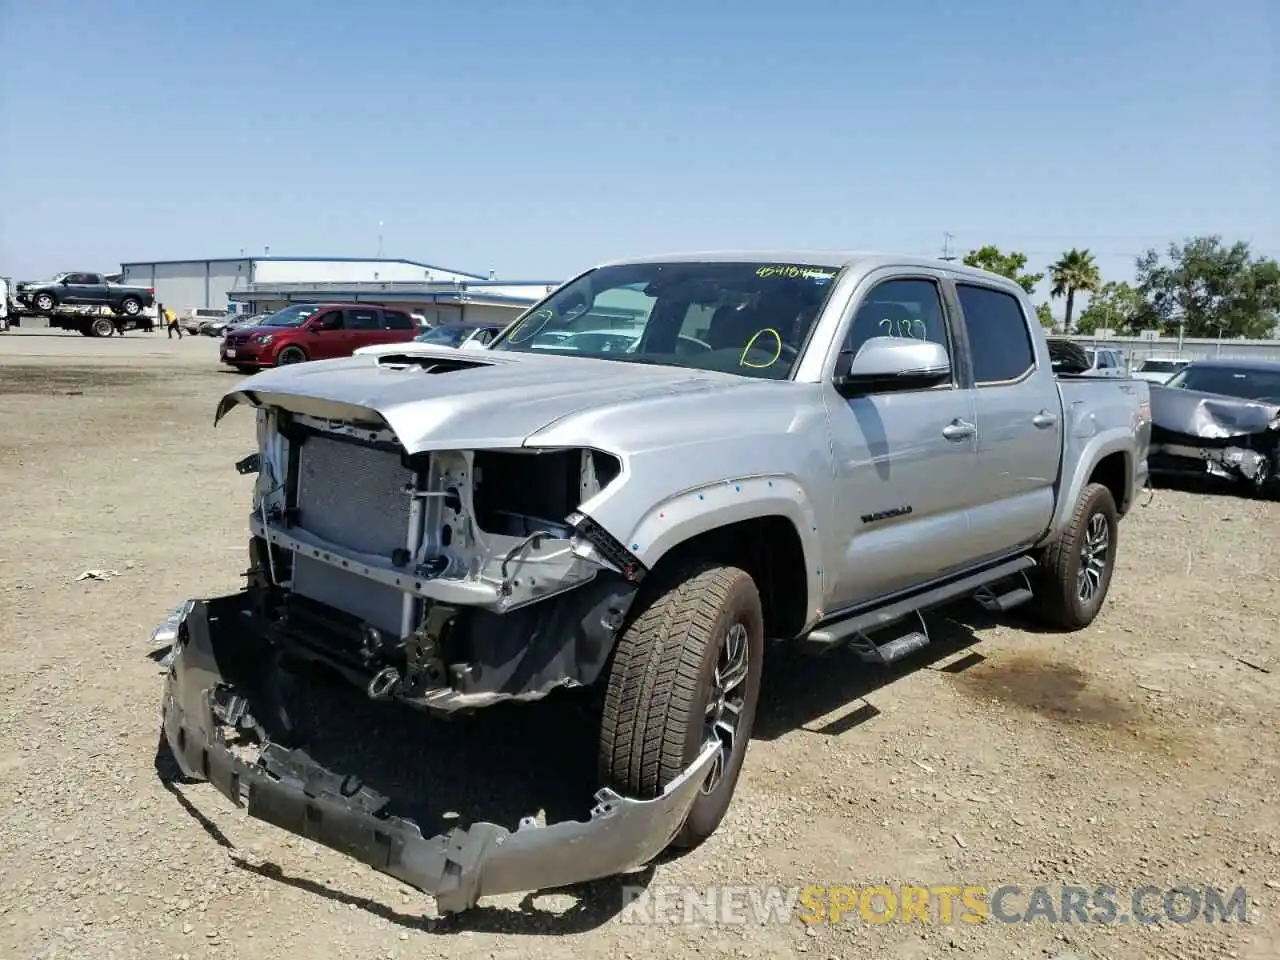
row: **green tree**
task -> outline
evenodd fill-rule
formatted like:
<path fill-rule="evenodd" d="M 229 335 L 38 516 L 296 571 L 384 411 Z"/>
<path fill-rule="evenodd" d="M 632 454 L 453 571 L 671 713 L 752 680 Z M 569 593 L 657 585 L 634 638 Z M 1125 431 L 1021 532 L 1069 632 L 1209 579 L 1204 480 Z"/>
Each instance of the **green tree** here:
<path fill-rule="evenodd" d="M 1265 337 L 1274 329 L 1280 308 L 1280 266 L 1274 258 L 1254 257 L 1245 241 L 1226 246 L 1219 235 L 1205 235 L 1168 245 L 1165 260 L 1152 248 L 1136 260 L 1136 282 L 1145 302 L 1145 322 L 1171 334 L 1182 324 L 1187 337 Z"/>
<path fill-rule="evenodd" d="M 963 258 L 963 263 L 968 266 L 980 268 L 1013 280 L 1023 287 L 1027 293 L 1031 293 L 1036 285 L 1045 277 L 1044 273 L 1024 273 L 1028 257 L 1021 252 L 1013 251 L 1006 254 L 994 245 L 987 245 L 978 249 L 969 251 Z"/>
<path fill-rule="evenodd" d="M 1136 335 L 1144 326 L 1144 319 L 1147 313 L 1147 305 L 1140 291 L 1128 283 L 1111 281 L 1102 284 L 1090 297 L 1088 306 L 1080 315 L 1076 325 L 1076 332 L 1089 335 L 1098 329 L 1112 329 L 1121 334 Z"/>
<path fill-rule="evenodd" d="M 1048 330 L 1053 330 L 1057 325 L 1050 306 L 1047 302 L 1042 302 L 1036 306 L 1037 317 L 1042 327 Z"/>
<path fill-rule="evenodd" d="M 1052 282 L 1051 297 L 1065 297 L 1064 333 L 1068 334 L 1072 333 L 1072 321 L 1076 294 L 1091 292 L 1097 289 L 1101 282 L 1099 270 L 1092 254 L 1086 249 L 1071 248 L 1055 263 L 1050 266 L 1049 271 Z"/>

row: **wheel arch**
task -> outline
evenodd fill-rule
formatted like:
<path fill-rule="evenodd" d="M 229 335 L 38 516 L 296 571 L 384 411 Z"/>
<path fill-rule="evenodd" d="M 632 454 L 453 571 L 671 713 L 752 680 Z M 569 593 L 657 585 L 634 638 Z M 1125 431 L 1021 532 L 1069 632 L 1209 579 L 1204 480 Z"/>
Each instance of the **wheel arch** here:
<path fill-rule="evenodd" d="M 1134 438 L 1131 431 L 1118 429 L 1092 437 L 1081 447 L 1072 472 L 1063 476 L 1058 491 L 1058 498 L 1046 542 L 1057 535 L 1069 521 L 1083 489 L 1091 482 L 1103 483 L 1111 491 L 1120 516 L 1124 516 L 1132 505 L 1133 498 L 1134 456 L 1133 450 Z"/>
<path fill-rule="evenodd" d="M 767 635 L 778 639 L 799 636 L 820 605 L 822 576 L 815 515 L 793 481 L 776 478 L 754 478 L 680 495 L 655 508 L 637 526 L 631 540 L 624 544 L 656 575 L 696 560 L 712 560 L 744 569 L 756 582 L 764 608 Z M 764 495 L 781 489 L 789 483 L 794 494 Z"/>

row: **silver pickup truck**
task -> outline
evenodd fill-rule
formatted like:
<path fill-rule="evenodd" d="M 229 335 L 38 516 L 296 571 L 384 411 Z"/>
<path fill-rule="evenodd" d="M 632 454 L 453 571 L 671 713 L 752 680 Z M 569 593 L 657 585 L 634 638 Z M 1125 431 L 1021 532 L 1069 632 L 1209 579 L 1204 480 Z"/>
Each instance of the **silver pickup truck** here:
<path fill-rule="evenodd" d="M 646 863 L 669 846 L 692 847 L 713 833 L 728 809 L 752 730 L 766 642 L 789 643 L 817 653 L 846 645 L 874 665 L 896 661 L 930 642 L 922 610 L 968 597 L 999 613 L 1023 604 L 1061 630 L 1082 629 L 1100 612 L 1115 568 L 1118 524 L 1146 482 L 1151 410 L 1145 381 L 1057 376 L 1032 303 L 1014 282 L 952 263 L 881 255 L 786 253 L 669 256 L 607 264 L 582 273 L 523 314 L 486 349 L 465 353 L 423 345 L 266 371 L 238 384 L 218 405 L 216 420 L 241 404 L 256 409 L 258 448 L 236 466 L 258 476 L 251 511 L 248 587 L 235 595 L 187 601 L 154 634 L 172 645 L 163 698 L 163 736 L 186 776 L 206 780 L 252 815 L 342 851 L 435 896 L 441 912 L 464 911 L 484 895 L 545 888 L 612 875 Z M 599 791 L 589 820 L 508 826 L 479 822 L 426 837 L 415 822 L 386 814 L 387 799 L 315 763 L 299 743 L 283 678 L 304 661 L 322 661 L 371 697 L 445 715 L 576 687 L 597 694 Z M 228 746 L 231 729 L 260 739 L 252 762 Z"/>

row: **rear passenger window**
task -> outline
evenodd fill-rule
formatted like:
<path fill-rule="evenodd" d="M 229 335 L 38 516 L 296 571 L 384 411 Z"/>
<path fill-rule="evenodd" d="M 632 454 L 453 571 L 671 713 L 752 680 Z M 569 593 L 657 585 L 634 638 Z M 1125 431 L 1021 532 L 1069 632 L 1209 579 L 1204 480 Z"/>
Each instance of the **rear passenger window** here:
<path fill-rule="evenodd" d="M 348 309 L 346 313 L 346 329 L 353 330 L 374 330 L 379 329 L 379 318 L 377 312 L 370 310 L 362 310 Z"/>
<path fill-rule="evenodd" d="M 406 314 L 393 311 L 383 311 L 383 325 L 385 329 L 394 330 L 410 330 L 414 329 L 414 324 L 411 318 Z"/>
<path fill-rule="evenodd" d="M 956 287 L 966 326 L 972 357 L 974 380 L 979 385 L 1005 382 L 1018 379 L 1034 366 L 1034 352 L 1026 321 L 1018 299 L 1002 291 L 960 283 Z"/>
<path fill-rule="evenodd" d="M 949 341 L 938 288 L 934 282 L 922 279 L 887 280 L 874 287 L 858 308 L 848 332 L 843 349 L 854 355 L 869 338 L 887 336 L 917 339 L 935 342 L 949 349 Z"/>

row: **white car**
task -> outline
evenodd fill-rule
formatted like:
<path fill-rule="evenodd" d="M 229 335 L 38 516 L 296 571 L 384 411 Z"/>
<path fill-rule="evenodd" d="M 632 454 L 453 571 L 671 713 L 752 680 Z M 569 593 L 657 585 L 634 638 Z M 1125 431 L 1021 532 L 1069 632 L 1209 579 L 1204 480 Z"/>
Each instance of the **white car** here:
<path fill-rule="evenodd" d="M 353 350 L 353 355 L 411 354 L 418 350 L 455 349 L 483 349 L 503 328 L 496 325 L 448 324 L 435 327 L 421 333 L 408 342 L 366 346 Z"/>
<path fill-rule="evenodd" d="M 1150 382 L 1163 384 L 1189 364 L 1191 360 L 1180 358 L 1150 358 L 1141 362 L 1133 376 Z"/>
<path fill-rule="evenodd" d="M 1116 348 L 1104 348 L 1086 347 L 1084 350 L 1091 363 L 1090 375 L 1105 377 L 1127 377 L 1127 364 L 1123 351 Z"/>

